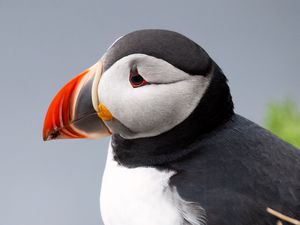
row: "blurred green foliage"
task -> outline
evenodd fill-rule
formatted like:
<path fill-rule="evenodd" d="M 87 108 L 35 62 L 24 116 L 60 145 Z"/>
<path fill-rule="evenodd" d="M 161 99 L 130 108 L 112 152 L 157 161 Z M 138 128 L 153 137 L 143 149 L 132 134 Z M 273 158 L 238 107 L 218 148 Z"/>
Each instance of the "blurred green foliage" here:
<path fill-rule="evenodd" d="M 267 113 L 265 121 L 265 127 L 276 135 L 300 149 L 300 111 L 298 111 L 297 107 L 294 101 L 289 99 L 282 102 L 274 102 L 270 103 L 267 107 Z"/>

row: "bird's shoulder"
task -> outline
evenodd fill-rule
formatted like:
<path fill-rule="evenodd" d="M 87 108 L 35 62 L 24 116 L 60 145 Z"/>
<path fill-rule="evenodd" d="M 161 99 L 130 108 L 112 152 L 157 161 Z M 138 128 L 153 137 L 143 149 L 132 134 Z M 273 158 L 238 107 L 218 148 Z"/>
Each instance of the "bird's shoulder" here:
<path fill-rule="evenodd" d="M 215 210 L 222 211 L 226 214 L 235 213 L 237 217 L 241 211 L 251 218 L 257 213 L 257 216 L 262 215 L 262 221 L 265 217 L 265 207 L 272 207 L 291 216 L 295 216 L 300 209 L 300 151 L 290 145 L 256 124 L 236 114 L 229 122 L 203 139 L 198 141 L 195 145 L 197 149 L 180 161 L 169 166 L 178 173 L 170 179 L 170 184 L 175 186 L 181 196 L 189 201 L 193 201 L 198 203 L 207 210 L 209 215 L 214 214 Z M 253 224 L 260 224 L 257 221 Z M 253 210 L 250 214 L 250 209 Z"/>

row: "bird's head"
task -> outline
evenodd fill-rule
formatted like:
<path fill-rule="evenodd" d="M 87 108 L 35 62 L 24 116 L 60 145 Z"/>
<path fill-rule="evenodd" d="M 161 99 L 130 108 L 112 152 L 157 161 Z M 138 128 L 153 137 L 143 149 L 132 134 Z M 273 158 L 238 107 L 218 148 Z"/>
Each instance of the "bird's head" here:
<path fill-rule="evenodd" d="M 112 134 L 117 134 L 126 139 L 132 139 L 157 136 L 171 130 L 187 119 L 198 107 L 204 124 L 216 115 L 221 114 L 224 109 L 232 109 L 232 103 L 225 77 L 219 68 L 202 48 L 192 41 L 184 36 L 175 32 L 160 30 L 140 30 L 128 34 L 120 38 L 112 45 L 98 62 L 65 85 L 57 94 L 50 105 L 44 122 L 43 137 L 45 141 L 60 138 L 96 138 Z M 220 104 L 215 107 L 210 106 Z M 230 110 L 225 112 L 230 114 Z"/>

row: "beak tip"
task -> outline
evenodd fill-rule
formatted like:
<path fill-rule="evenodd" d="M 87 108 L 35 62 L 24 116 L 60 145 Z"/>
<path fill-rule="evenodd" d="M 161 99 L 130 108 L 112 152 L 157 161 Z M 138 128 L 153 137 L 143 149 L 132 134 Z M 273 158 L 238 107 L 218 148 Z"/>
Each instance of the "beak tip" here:
<path fill-rule="evenodd" d="M 42 137 L 43 141 L 47 141 L 48 139 L 48 132 L 45 132 L 45 127 L 43 130 Z"/>
<path fill-rule="evenodd" d="M 43 141 L 45 142 L 50 140 L 48 136 L 44 136 L 43 134 Z"/>
<path fill-rule="evenodd" d="M 44 131 L 42 137 L 43 135 L 43 141 L 46 141 L 44 142 L 52 140 L 57 139 L 57 138 L 60 134 L 61 133 L 57 130 L 46 130 L 48 131 Z"/>

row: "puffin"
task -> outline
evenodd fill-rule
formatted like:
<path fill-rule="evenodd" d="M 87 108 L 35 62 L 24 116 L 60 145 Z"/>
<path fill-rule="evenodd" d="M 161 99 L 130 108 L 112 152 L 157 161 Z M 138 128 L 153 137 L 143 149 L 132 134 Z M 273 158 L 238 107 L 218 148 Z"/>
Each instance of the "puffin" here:
<path fill-rule="evenodd" d="M 101 214 L 105 225 L 275 225 L 279 218 L 266 211 L 271 209 L 293 219 L 300 220 L 300 151 L 263 128 L 234 112 L 234 105 L 226 77 L 220 68 L 202 47 L 182 34 L 173 31 L 156 29 L 147 29 L 132 32 L 117 39 L 107 50 L 98 62 L 74 78 L 63 87 L 52 100 L 45 117 L 43 132 L 43 140 L 86 138 L 94 139 L 111 136 L 102 183 L 100 198 Z"/>

